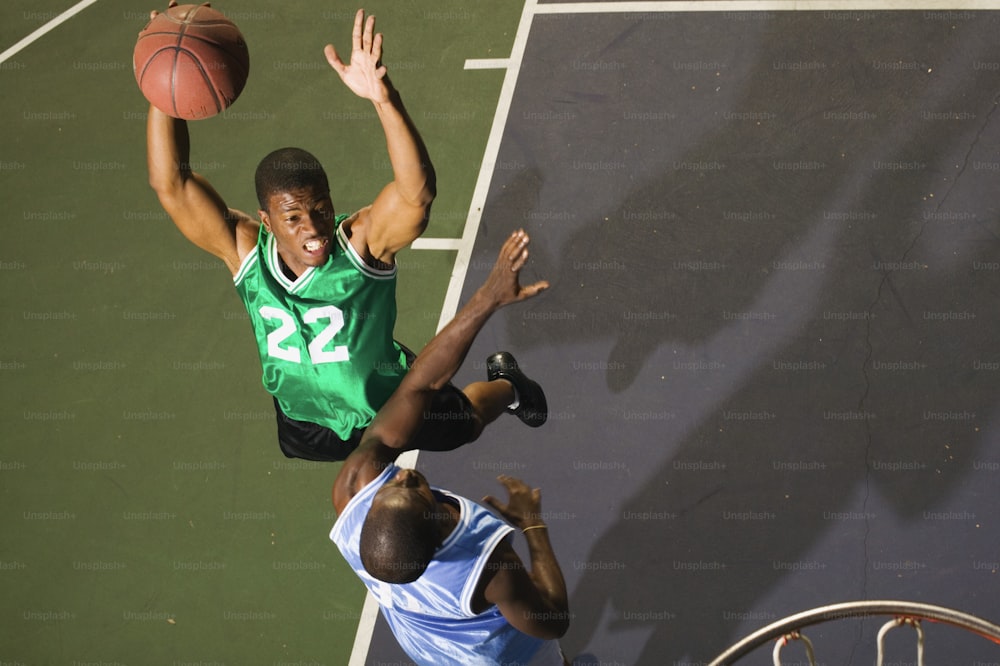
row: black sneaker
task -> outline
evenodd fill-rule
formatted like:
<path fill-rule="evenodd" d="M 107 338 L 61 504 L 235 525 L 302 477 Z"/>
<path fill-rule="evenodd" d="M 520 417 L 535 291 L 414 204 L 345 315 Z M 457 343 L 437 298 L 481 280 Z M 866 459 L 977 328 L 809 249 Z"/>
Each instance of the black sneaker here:
<path fill-rule="evenodd" d="M 509 381 L 515 387 L 519 402 L 518 406 L 514 409 L 507 409 L 527 425 L 531 427 L 539 427 L 547 421 L 547 402 L 542 388 L 537 383 L 530 379 L 520 370 L 514 357 L 508 352 L 499 352 L 487 358 L 487 374 L 489 380 L 504 379 Z"/>

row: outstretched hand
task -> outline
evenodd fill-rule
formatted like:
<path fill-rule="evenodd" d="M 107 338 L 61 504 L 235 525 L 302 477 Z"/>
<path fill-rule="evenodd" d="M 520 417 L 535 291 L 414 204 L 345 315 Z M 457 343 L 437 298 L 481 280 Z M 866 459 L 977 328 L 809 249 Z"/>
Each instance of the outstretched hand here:
<path fill-rule="evenodd" d="M 509 498 L 507 503 L 503 504 L 493 496 L 487 496 L 483 498 L 483 502 L 494 509 L 506 520 L 519 529 L 543 524 L 541 512 L 541 490 L 537 488 L 532 488 L 519 479 L 505 475 L 501 475 L 496 478 L 506 488 Z"/>
<path fill-rule="evenodd" d="M 549 283 L 543 279 L 525 287 L 519 282 L 520 272 L 529 257 L 528 246 L 530 239 L 527 233 L 522 229 L 517 229 L 507 240 L 501 248 L 497 261 L 483 285 L 481 289 L 491 296 L 499 306 L 521 301 L 534 296 L 549 287 Z"/>
<path fill-rule="evenodd" d="M 363 9 L 359 9 L 356 15 L 352 35 L 352 50 L 349 64 L 344 64 L 332 43 L 325 46 L 324 52 L 327 61 L 348 88 L 358 96 L 376 103 L 383 103 L 389 101 L 390 89 L 386 78 L 386 67 L 381 64 L 383 38 L 381 33 L 374 33 L 375 16 L 371 15 L 365 18 Z"/>

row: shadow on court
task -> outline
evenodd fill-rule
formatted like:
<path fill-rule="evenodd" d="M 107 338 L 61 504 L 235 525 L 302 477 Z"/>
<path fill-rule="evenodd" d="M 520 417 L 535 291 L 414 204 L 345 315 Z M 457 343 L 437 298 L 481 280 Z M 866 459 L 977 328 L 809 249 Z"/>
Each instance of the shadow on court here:
<path fill-rule="evenodd" d="M 486 333 L 469 355 L 473 361 L 506 346 L 545 383 L 554 417 L 537 436 L 500 423 L 468 451 L 420 458 L 432 481 L 446 487 L 489 488 L 497 467 L 542 486 L 554 513 L 551 532 L 572 592 L 573 625 L 562 644 L 578 663 L 683 664 L 706 661 L 751 630 L 806 608 L 852 599 L 897 598 L 944 604 L 995 619 L 995 606 L 982 587 L 998 555 L 989 535 L 996 510 L 998 360 L 994 346 L 998 276 L 996 71 L 976 64 L 998 62 L 992 15 L 956 21 L 911 11 L 901 14 L 674 15 L 650 21 L 620 16 L 537 18 L 498 163 L 517 167 L 496 174 L 467 284 L 477 285 L 500 237 L 522 224 L 533 234 L 533 269 L 554 286 L 544 298 L 507 313 L 504 329 Z M 984 647 L 976 643 L 928 646 L 962 662 L 982 658 Z M 822 658 L 843 661 L 875 649 L 871 641 Z"/>

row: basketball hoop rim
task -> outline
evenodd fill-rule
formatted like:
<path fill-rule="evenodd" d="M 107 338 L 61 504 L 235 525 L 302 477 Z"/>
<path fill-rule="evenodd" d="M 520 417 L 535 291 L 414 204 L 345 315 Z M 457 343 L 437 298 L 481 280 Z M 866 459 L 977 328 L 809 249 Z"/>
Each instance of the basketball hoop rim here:
<path fill-rule="evenodd" d="M 901 616 L 947 624 L 964 629 L 1000 644 L 1000 626 L 964 612 L 931 604 L 894 600 L 870 600 L 840 603 L 819 607 L 788 616 L 756 631 L 737 642 L 709 663 L 709 666 L 727 666 L 762 645 L 797 629 L 833 620 L 870 617 L 884 615 Z"/>

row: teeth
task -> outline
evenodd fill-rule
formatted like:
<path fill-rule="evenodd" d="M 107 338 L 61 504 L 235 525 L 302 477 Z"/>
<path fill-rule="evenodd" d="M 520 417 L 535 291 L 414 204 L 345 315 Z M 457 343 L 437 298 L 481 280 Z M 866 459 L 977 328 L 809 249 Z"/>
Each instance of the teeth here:
<path fill-rule="evenodd" d="M 323 240 L 315 239 L 307 242 L 305 245 L 306 250 L 311 251 L 315 251 L 319 249 L 325 245 L 325 242 Z"/>

